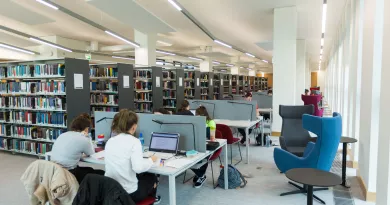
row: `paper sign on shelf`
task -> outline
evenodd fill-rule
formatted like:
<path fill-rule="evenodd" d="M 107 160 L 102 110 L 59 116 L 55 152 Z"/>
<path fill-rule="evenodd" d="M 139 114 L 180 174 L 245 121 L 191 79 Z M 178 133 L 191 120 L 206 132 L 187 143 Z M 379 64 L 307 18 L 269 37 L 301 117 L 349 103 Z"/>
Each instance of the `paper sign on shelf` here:
<path fill-rule="evenodd" d="M 125 75 L 123 77 L 123 88 L 129 88 L 130 86 L 129 76 Z"/>
<path fill-rule="evenodd" d="M 199 86 L 200 82 L 199 78 L 197 78 L 197 86 Z"/>
<path fill-rule="evenodd" d="M 230 87 L 232 84 L 232 80 L 230 78 L 229 81 Z"/>
<path fill-rule="evenodd" d="M 213 86 L 213 79 L 210 79 L 210 85 Z"/>
<path fill-rule="evenodd" d="M 179 86 L 182 87 L 183 85 L 183 78 L 181 77 L 179 77 Z"/>
<path fill-rule="evenodd" d="M 160 83 L 160 77 L 156 76 L 156 87 L 160 87 L 161 86 Z"/>
<path fill-rule="evenodd" d="M 83 74 L 79 74 L 75 73 L 74 76 L 74 89 L 83 89 Z"/>
<path fill-rule="evenodd" d="M 221 79 L 220 81 L 222 86 L 223 86 L 223 82 L 225 82 Z"/>

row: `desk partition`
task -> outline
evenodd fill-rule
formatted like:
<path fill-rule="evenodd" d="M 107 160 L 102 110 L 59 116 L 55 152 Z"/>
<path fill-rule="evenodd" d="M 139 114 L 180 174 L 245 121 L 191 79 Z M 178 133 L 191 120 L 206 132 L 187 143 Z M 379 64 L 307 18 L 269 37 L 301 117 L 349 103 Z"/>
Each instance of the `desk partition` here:
<path fill-rule="evenodd" d="M 241 120 L 256 120 L 256 102 L 252 100 L 252 102 L 240 100 L 189 100 L 191 110 L 192 109 L 197 109 L 200 105 L 205 106 L 210 116 L 215 119 Z"/>
<path fill-rule="evenodd" d="M 140 133 L 142 133 L 145 141 L 145 145 L 149 145 L 152 131 L 153 132 L 180 133 L 179 150 L 196 150 L 200 152 L 206 152 L 206 132 L 205 117 L 197 116 L 160 115 L 150 114 L 144 114 L 138 113 L 139 118 L 138 125 L 135 136 L 138 137 Z M 104 134 L 106 140 L 110 138 L 112 120 L 117 112 L 105 112 L 95 111 L 95 130 L 96 135 Z M 107 119 L 101 120 L 103 118 Z M 102 120 L 99 122 L 96 121 Z"/>
<path fill-rule="evenodd" d="M 253 92 L 252 95 L 252 101 L 258 102 L 257 103 L 259 108 L 272 108 L 272 96 L 271 96 L 264 92 Z"/>

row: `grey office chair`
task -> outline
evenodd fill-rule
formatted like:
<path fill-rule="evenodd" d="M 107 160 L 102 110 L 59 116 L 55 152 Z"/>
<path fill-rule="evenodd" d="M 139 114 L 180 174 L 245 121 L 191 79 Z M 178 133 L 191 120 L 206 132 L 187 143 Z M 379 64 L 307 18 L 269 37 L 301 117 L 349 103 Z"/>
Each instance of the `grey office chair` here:
<path fill-rule="evenodd" d="M 302 123 L 302 115 L 307 114 L 314 115 L 314 105 L 293 106 L 289 106 L 279 105 L 279 114 L 282 118 L 282 126 L 281 135 L 279 139 L 281 148 L 299 157 L 303 156 L 303 154 L 308 142 L 312 140 L 312 139 L 308 131 L 303 128 Z"/>

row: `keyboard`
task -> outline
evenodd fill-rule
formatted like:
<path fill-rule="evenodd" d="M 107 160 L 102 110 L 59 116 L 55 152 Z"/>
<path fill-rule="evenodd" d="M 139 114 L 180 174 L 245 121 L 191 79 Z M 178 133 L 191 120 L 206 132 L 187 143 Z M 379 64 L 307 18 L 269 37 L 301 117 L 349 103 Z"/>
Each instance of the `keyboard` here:
<path fill-rule="evenodd" d="M 143 155 L 144 158 L 149 158 L 147 157 L 155 156 L 160 159 L 164 159 L 165 160 L 170 158 L 176 155 L 172 153 L 153 152 L 149 151 L 148 152 L 144 152 Z"/>

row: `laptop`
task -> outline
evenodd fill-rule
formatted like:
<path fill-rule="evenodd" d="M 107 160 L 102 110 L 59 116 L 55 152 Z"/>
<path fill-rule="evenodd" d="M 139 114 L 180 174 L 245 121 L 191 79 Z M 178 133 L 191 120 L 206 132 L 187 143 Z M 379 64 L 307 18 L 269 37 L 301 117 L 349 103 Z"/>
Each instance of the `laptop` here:
<path fill-rule="evenodd" d="M 196 110 L 190 110 L 193 115 L 195 116 L 196 114 Z"/>
<path fill-rule="evenodd" d="M 149 150 L 148 152 L 144 152 L 143 157 L 148 157 L 155 156 L 161 159 L 168 159 L 176 155 L 177 153 L 179 142 L 180 134 L 178 133 L 160 133 L 154 132 L 151 134 L 151 138 L 149 146 Z"/>

